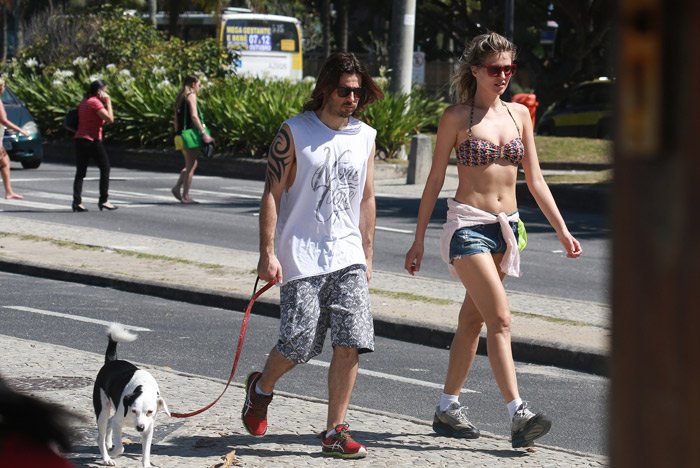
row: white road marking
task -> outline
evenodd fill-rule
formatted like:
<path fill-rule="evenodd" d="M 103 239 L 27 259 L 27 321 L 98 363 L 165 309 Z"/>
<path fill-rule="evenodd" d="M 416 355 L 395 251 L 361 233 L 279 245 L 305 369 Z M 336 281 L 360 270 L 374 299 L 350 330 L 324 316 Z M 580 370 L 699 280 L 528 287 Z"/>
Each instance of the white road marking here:
<path fill-rule="evenodd" d="M 21 306 L 1 306 L 4 308 L 27 312 L 51 316 L 72 320 L 85 322 L 108 326 L 115 322 L 112 321 L 106 321 L 68 314 L 39 309 L 37 309 Z M 153 330 L 146 328 L 124 325 L 127 330 L 149 332 Z"/>
<path fill-rule="evenodd" d="M 379 226 L 375 226 L 375 230 L 379 230 L 383 231 L 399 233 L 406 234 L 414 234 L 414 230 L 410 230 L 402 229 L 385 227 Z"/>
<path fill-rule="evenodd" d="M 440 384 L 399 376 L 378 372 L 360 368 L 358 372 L 364 375 L 392 380 L 419 386 L 442 390 L 444 386 Z M 317 360 L 311 360 L 307 363 L 322 367 L 329 367 L 330 363 Z M 462 388 L 460 393 L 481 393 L 474 390 Z"/>

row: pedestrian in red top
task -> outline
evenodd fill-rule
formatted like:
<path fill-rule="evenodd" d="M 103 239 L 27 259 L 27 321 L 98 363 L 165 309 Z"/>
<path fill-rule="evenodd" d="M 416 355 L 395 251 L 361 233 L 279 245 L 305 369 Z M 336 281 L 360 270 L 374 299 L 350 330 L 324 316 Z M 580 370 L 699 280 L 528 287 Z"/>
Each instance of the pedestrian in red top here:
<path fill-rule="evenodd" d="M 6 151 L 2 145 L 0 145 L 0 173 L 5 189 L 5 198 L 15 200 L 22 199 L 23 197 L 12 190 L 10 179 L 10 160 Z M 4 133 L 5 127 L 9 128 L 15 131 L 23 134 L 28 137 L 29 133 L 12 123 L 7 117 L 4 106 L 0 99 L 0 141 L 2 140 Z M 4 78 L 0 77 L 0 95 L 5 91 L 5 83 Z"/>
<path fill-rule="evenodd" d="M 79 120 L 78 129 L 74 137 L 76 144 L 76 171 L 74 183 L 72 208 L 74 212 L 88 211 L 82 203 L 82 190 L 83 180 L 86 175 L 89 160 L 94 159 L 100 169 L 100 181 L 99 185 L 100 195 L 98 205 L 99 209 L 116 210 L 117 207 L 108 202 L 108 196 L 110 165 L 107 154 L 102 142 L 102 128 L 105 122 L 114 123 L 114 118 L 111 100 L 106 91 L 107 86 L 102 80 L 96 80 L 90 84 L 87 95 L 80 104 L 78 108 Z"/>

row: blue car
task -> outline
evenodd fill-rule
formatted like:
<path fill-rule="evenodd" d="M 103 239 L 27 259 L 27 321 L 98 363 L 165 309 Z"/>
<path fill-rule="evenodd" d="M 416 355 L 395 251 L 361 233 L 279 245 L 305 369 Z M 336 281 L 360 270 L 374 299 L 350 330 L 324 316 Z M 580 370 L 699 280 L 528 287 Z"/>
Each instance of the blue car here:
<path fill-rule="evenodd" d="M 30 133 L 29 138 L 8 128 L 5 131 L 2 144 L 7 152 L 11 161 L 20 162 L 24 169 L 38 168 L 42 161 L 43 155 L 41 134 L 38 127 L 26 107 L 23 101 L 18 97 L 6 86 L 2 96 L 2 102 L 5 108 L 8 120 L 24 130 Z"/>

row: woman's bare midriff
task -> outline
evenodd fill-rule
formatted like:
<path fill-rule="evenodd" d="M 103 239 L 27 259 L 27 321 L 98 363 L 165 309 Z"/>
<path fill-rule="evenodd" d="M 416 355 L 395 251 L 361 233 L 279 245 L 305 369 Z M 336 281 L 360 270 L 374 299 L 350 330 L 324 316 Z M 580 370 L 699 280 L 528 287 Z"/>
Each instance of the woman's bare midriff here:
<path fill-rule="evenodd" d="M 517 210 L 517 203 L 515 189 L 518 167 L 504 161 L 497 161 L 484 166 L 470 167 L 458 164 L 459 184 L 454 199 L 459 202 L 493 213 L 511 213 Z"/>

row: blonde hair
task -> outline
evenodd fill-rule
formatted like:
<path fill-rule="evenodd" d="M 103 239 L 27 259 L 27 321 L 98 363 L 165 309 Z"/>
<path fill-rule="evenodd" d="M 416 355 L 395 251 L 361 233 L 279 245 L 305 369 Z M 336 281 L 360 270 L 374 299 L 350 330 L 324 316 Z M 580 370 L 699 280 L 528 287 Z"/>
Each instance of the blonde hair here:
<path fill-rule="evenodd" d="M 516 48 L 514 44 L 506 38 L 494 32 L 490 32 L 477 36 L 472 39 L 464 53 L 460 58 L 455 72 L 451 80 L 450 87 L 450 93 L 455 103 L 463 103 L 472 100 L 476 92 L 477 85 L 476 80 L 471 71 L 472 66 L 481 66 L 489 55 L 495 53 L 510 53 L 514 61 L 516 54 Z"/>

